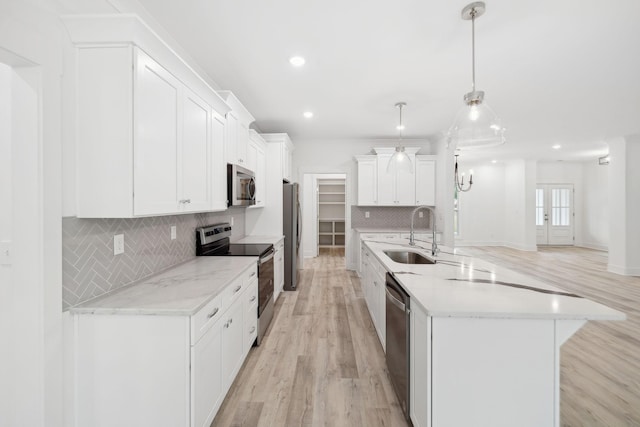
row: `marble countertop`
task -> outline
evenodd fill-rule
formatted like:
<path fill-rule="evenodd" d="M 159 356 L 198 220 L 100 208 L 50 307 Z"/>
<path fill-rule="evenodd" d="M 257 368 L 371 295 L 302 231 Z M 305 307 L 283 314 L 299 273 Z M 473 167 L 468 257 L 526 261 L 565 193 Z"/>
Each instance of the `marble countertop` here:
<path fill-rule="evenodd" d="M 440 317 L 524 318 L 578 320 L 624 320 L 627 316 L 619 311 L 555 287 L 533 278 L 473 257 L 463 255 L 445 246 L 439 246 L 441 251 L 436 258 L 436 264 L 428 265 L 417 265 L 396 263 L 383 253 L 384 250 L 399 250 L 408 249 L 431 257 L 431 244 L 419 244 L 413 247 L 408 245 L 407 239 L 371 239 L 364 242 L 385 269 L 392 272 L 412 298 L 412 302 L 418 302 L 431 316 Z"/>
<path fill-rule="evenodd" d="M 246 236 L 238 240 L 233 242 L 234 243 L 257 244 L 274 244 L 274 245 L 284 238 L 284 235 L 276 236 L 254 235 L 250 236 Z"/>
<path fill-rule="evenodd" d="M 119 289 L 113 292 L 86 302 L 70 309 L 73 314 L 117 314 L 140 315 L 173 315 L 186 316 L 193 315 L 230 284 L 248 268 L 257 263 L 258 257 L 198 257 L 139 282 Z"/>

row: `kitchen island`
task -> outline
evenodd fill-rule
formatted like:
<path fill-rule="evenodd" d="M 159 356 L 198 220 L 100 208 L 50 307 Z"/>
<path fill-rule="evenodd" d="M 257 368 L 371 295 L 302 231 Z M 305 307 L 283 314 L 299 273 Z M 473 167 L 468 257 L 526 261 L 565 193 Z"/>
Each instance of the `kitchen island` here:
<path fill-rule="evenodd" d="M 384 251 L 413 251 L 431 257 L 431 243 L 418 241 L 416 247 L 409 247 L 407 239 L 363 240 L 362 250 L 366 265 L 362 276 L 366 294 L 367 282 L 380 282 L 380 271 L 391 272 L 411 297 L 410 331 L 410 413 L 414 426 L 532 426 L 559 426 L 559 362 L 561 345 L 589 320 L 625 320 L 625 314 L 600 304 L 551 286 L 533 278 L 442 247 L 435 264 L 407 264 L 394 262 Z M 378 298 L 377 317 L 374 321 L 383 341 L 384 333 L 382 308 Z"/>

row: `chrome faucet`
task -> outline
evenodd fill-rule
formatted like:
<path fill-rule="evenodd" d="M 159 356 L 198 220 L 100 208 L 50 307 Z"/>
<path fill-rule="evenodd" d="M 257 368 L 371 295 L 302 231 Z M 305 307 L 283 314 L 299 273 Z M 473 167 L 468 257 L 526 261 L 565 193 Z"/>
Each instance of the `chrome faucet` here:
<path fill-rule="evenodd" d="M 419 210 L 423 209 L 428 210 L 431 214 L 431 224 L 433 236 L 432 237 L 432 251 L 431 249 L 432 256 L 436 256 L 438 254 L 439 250 L 436 239 L 436 218 L 435 209 L 430 206 L 422 205 L 417 207 L 412 211 L 411 218 L 411 224 L 409 244 L 412 246 L 415 246 L 414 231 L 414 219 L 415 215 Z"/>

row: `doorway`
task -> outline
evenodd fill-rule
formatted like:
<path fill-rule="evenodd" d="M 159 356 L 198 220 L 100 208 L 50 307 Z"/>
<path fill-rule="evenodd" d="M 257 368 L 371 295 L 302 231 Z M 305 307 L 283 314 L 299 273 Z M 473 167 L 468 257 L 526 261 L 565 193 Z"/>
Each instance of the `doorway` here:
<path fill-rule="evenodd" d="M 574 224 L 575 220 L 574 205 L 574 189 L 573 184 L 538 184 L 536 187 L 536 241 L 538 245 L 574 245 L 575 241 L 574 236 Z"/>
<path fill-rule="evenodd" d="M 348 200 L 347 175 L 343 173 L 315 173 L 313 174 L 304 174 L 303 201 L 303 218 L 306 225 L 303 229 L 303 243 L 305 259 L 317 257 L 321 251 L 345 254 L 348 247 L 350 222 L 349 213 L 346 208 L 346 201 Z"/>

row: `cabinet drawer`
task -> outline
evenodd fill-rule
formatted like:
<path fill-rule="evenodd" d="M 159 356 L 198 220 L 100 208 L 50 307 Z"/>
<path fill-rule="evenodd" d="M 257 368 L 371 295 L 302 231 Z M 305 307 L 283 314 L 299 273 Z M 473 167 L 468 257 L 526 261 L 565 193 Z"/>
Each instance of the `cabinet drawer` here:
<path fill-rule="evenodd" d="M 222 315 L 226 309 L 226 306 L 223 306 L 223 300 L 222 293 L 212 299 L 207 305 L 191 317 L 191 344 L 194 345 L 215 322 L 222 317 Z"/>
<path fill-rule="evenodd" d="M 240 297 L 251 282 L 257 278 L 257 264 L 248 269 L 243 272 L 231 285 L 226 288 L 223 292 L 224 303 L 225 307 L 229 307 Z"/>
<path fill-rule="evenodd" d="M 365 234 L 361 234 L 360 236 L 362 240 L 374 239 L 379 237 L 379 234 L 375 233 L 367 233 Z"/>
<path fill-rule="evenodd" d="M 250 305 L 257 304 L 258 298 L 258 282 L 255 278 L 250 284 L 248 284 L 244 294 L 245 302 L 244 300 L 245 307 L 249 307 Z"/>
<path fill-rule="evenodd" d="M 244 324 L 245 326 L 246 346 L 245 353 L 249 351 L 250 348 L 255 340 L 257 336 L 258 328 L 258 316 L 257 318 L 258 306 L 257 301 L 251 305 L 245 314 L 245 320 Z"/>

